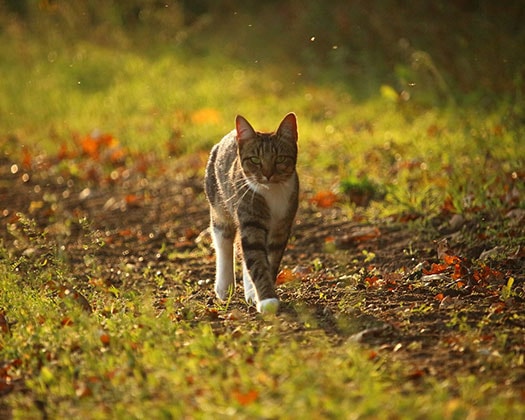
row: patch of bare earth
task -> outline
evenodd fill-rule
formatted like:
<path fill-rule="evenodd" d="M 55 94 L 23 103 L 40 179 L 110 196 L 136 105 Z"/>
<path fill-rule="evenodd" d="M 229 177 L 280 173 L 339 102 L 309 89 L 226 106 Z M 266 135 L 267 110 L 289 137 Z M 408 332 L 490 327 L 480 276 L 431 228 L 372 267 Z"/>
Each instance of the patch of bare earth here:
<path fill-rule="evenodd" d="M 279 316 L 292 334 L 314 329 L 324 331 L 335 346 L 355 342 L 369 348 L 370 357 L 400 362 L 395 372 L 401 372 L 402 378 L 414 386 L 429 377 L 448 382 L 452 389 L 458 377 L 470 375 L 495 382 L 494 393 L 508 389 L 520 390 L 525 399 L 525 269 L 523 244 L 498 248 L 500 239 L 489 232 L 502 232 L 497 225 L 505 224 L 505 234 L 520 238 L 524 236 L 523 220 L 506 220 L 504 215 L 475 216 L 451 228 L 447 214 L 423 223 L 417 223 L 399 218 L 370 224 L 348 220 L 337 207 L 321 209 L 309 203 L 305 193 L 292 238 L 284 259 L 279 288 L 283 304 Z M 184 300 L 181 300 L 180 317 L 194 316 L 196 322 L 213 322 L 218 328 L 229 316 L 219 311 L 213 294 L 214 258 L 207 234 L 208 213 L 199 172 L 203 161 L 196 158 L 194 176 L 186 169 L 181 176 L 176 166 L 159 171 L 153 178 L 137 172 L 112 175 L 106 179 L 68 179 L 56 170 L 44 169 L 23 170 L 7 160 L 0 161 L 0 238 L 12 256 L 36 260 L 41 253 L 59 251 L 75 276 L 73 287 L 82 292 L 101 282 L 123 289 L 148 290 L 154 294 L 161 308 L 165 297 L 188 296 L 203 303 L 199 312 L 184 313 Z M 44 232 L 49 247 L 34 244 L 23 230 L 19 213 L 36 221 L 37 232 Z M 239 288 L 227 312 L 234 311 L 252 319 L 257 317 L 254 309 L 245 305 Z M 448 247 L 440 251 L 438 242 L 448 239 Z M 508 289 L 509 278 L 515 281 Z"/>

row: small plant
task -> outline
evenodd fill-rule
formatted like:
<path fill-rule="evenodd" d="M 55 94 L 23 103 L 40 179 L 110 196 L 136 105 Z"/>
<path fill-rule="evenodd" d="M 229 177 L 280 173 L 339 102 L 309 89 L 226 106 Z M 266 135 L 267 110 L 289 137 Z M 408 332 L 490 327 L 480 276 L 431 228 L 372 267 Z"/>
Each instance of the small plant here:
<path fill-rule="evenodd" d="M 365 207 L 369 204 L 371 200 L 381 200 L 385 194 L 383 188 L 378 184 L 365 177 L 361 179 L 353 177 L 349 177 L 340 181 L 340 190 L 349 200 L 351 202 L 358 206 Z"/>

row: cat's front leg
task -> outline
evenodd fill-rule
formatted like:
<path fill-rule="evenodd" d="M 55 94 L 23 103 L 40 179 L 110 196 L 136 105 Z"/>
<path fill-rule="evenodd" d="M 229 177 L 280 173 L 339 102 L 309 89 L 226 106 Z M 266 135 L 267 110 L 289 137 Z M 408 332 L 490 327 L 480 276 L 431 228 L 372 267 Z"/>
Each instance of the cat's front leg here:
<path fill-rule="evenodd" d="M 275 292 L 274 285 L 274 281 L 268 259 L 266 247 L 264 244 L 262 235 L 258 237 L 252 228 L 251 234 L 249 238 L 243 235 L 241 241 L 243 256 L 243 280 L 245 291 L 245 297 L 248 302 L 255 303 L 258 311 L 262 313 L 273 313 L 277 312 L 279 305 L 279 301 Z"/>
<path fill-rule="evenodd" d="M 226 300 L 233 291 L 235 284 L 234 261 L 234 233 L 230 230 L 224 228 L 219 225 L 214 225 L 213 222 L 211 232 L 216 254 L 216 276 L 214 289 L 217 297 L 222 300 Z"/>
<path fill-rule="evenodd" d="M 271 313 L 275 314 L 279 307 L 279 301 L 276 297 L 272 297 L 260 300 L 258 299 L 255 285 L 251 277 L 248 269 L 243 259 L 242 268 L 243 266 L 243 281 L 245 298 L 246 302 L 251 303 L 256 305 L 258 312 L 263 313 Z"/>

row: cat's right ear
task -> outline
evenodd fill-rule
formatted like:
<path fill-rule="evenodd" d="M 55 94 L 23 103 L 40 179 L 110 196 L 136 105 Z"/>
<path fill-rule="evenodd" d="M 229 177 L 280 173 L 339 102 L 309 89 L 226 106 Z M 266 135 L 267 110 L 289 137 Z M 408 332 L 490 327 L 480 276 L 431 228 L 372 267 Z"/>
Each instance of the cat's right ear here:
<path fill-rule="evenodd" d="M 250 124 L 243 116 L 237 115 L 236 120 L 237 142 L 240 143 L 253 138 L 256 137 L 256 132 Z"/>

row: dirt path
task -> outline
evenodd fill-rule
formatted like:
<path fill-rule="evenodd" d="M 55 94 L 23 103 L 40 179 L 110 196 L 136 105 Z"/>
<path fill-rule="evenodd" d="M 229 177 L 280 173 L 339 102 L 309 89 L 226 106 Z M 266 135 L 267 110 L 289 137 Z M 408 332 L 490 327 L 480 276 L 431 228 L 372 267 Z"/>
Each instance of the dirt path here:
<path fill-rule="evenodd" d="M 408 381 L 417 385 L 422 378 L 433 377 L 452 386 L 458 377 L 471 374 L 495 382 L 494 392 L 520 388 L 525 399 L 525 271 L 523 244 L 510 250 L 498 249 L 498 239 L 488 235 L 493 224 L 508 223 L 508 234 L 523 238 L 523 224 L 502 219 L 486 221 L 481 217 L 462 222 L 459 228 L 451 228 L 447 214 L 427 222 L 424 228 L 400 217 L 372 225 L 346 219 L 338 206 L 321 209 L 310 203 L 305 192 L 289 248 L 284 259 L 279 293 L 284 303 L 280 316 L 288 322 L 291 334 L 311 328 L 323 330 L 336 346 L 354 340 L 370 348 L 370 358 L 382 357 L 400 362 L 401 370 Z M 74 287 L 85 291 L 94 280 L 121 288 L 152 290 L 161 305 L 164 297 L 177 295 L 179 290 L 191 288 L 192 298 L 202 300 L 202 312 L 196 315 L 197 321 L 221 323 L 222 315 L 217 313 L 212 290 L 214 259 L 207 234 L 208 214 L 198 170 L 192 175 L 180 175 L 176 166 L 150 179 L 139 172 L 121 173 L 107 179 L 70 180 L 57 169 L 45 166 L 25 172 L 4 159 L 0 164 L 0 192 L 1 240 L 12 254 L 34 260 L 59 250 L 75 274 Z M 256 317 L 254 309 L 244 306 L 240 289 L 229 310 Z M 37 226 L 32 233 L 24 233 L 18 211 L 37 221 Z M 45 245 L 34 246 L 30 238 L 36 232 L 46 232 Z M 438 241 L 448 239 L 449 252 L 438 256 Z M 510 277 L 515 279 L 511 289 L 504 289 Z"/>

